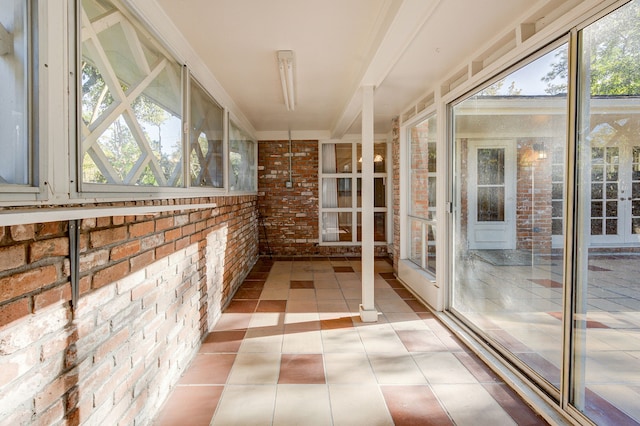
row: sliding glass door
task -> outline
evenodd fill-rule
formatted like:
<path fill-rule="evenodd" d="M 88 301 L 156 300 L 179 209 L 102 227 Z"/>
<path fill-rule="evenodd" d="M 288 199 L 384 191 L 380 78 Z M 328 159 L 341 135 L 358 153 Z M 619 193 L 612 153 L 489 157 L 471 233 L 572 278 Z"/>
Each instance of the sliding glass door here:
<path fill-rule="evenodd" d="M 640 424 L 640 253 L 640 0 L 634 0 L 591 19 L 555 44 L 522 62 L 495 80 L 451 104 L 453 160 L 451 179 L 453 196 L 450 311 L 482 337 L 574 417 L 600 424 Z"/>
<path fill-rule="evenodd" d="M 640 301 L 640 33 L 640 1 L 633 1 L 585 27 L 579 34 L 580 69 L 578 90 L 577 177 L 577 255 L 574 307 L 574 348 L 571 367 L 572 389 L 570 403 L 598 424 L 632 424 L 640 422 Z"/>
<path fill-rule="evenodd" d="M 568 45 L 564 43 L 523 65 L 452 107 L 456 163 L 455 260 L 455 266 L 451 308 L 508 353 L 527 366 L 553 388 L 559 389 L 562 358 L 562 303 L 564 254 L 562 246 L 554 247 L 553 236 L 562 236 L 562 226 L 552 226 L 552 212 L 564 206 L 555 204 L 554 191 L 564 192 L 564 161 L 553 156 L 564 156 L 567 118 L 566 77 L 544 81 L 553 65 L 567 57 Z M 563 86 L 565 91 L 549 94 L 551 85 Z"/>

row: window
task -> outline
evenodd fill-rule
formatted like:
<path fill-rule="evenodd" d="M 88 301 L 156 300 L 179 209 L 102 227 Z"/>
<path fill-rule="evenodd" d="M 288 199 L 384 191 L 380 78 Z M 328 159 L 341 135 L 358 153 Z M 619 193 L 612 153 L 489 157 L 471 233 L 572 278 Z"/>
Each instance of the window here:
<path fill-rule="evenodd" d="M 408 216 L 408 259 L 423 269 L 435 274 L 436 270 L 436 246 L 435 242 L 436 214 L 436 116 L 434 115 L 410 128 L 408 138 L 410 145 L 408 152 L 409 156 L 408 181 L 409 185 Z"/>
<path fill-rule="evenodd" d="M 82 0 L 81 121 L 81 183 L 88 184 L 132 185 L 167 187 L 183 186 L 182 160 L 182 67 L 166 54 L 160 45 L 137 26 L 121 11 L 108 1 Z"/>
<path fill-rule="evenodd" d="M 248 137 L 234 122 L 230 120 L 229 135 L 229 191 L 248 192 L 256 191 L 257 179 L 257 146 L 256 142 Z"/>
<path fill-rule="evenodd" d="M 320 147 L 321 151 L 321 168 L 320 172 L 321 186 L 320 226 L 321 242 L 333 244 L 345 243 L 358 243 L 362 241 L 361 223 L 362 205 L 361 201 L 362 181 L 362 145 L 358 143 L 322 143 Z M 388 148 L 386 143 L 374 143 L 374 241 L 382 243 L 387 241 L 387 170 Z"/>
<path fill-rule="evenodd" d="M 180 66 L 155 38 L 146 32 L 125 10 L 121 10 L 108 0 L 82 0 L 81 22 L 81 138 L 79 166 L 81 177 L 81 191 L 117 191 L 124 186 L 131 187 L 181 188 L 192 187 L 225 189 L 225 152 L 224 125 L 227 118 L 223 109 L 192 77 L 188 77 L 188 84 L 183 84 L 188 74 L 186 67 Z M 256 190 L 257 145 L 235 123 L 229 125 L 228 190 L 244 192 Z M 183 139 L 183 100 L 186 89 L 189 102 L 188 139 Z"/>
<path fill-rule="evenodd" d="M 201 87 L 195 80 L 191 79 L 190 90 L 190 114 L 191 118 L 190 145 L 190 167 L 191 185 L 196 186 L 220 188 L 224 188 L 224 146 L 223 129 L 224 111 Z"/>
<path fill-rule="evenodd" d="M 32 77 L 31 68 L 35 69 L 29 55 L 37 49 L 32 45 L 31 28 L 31 3 L 23 0 L 4 0 L 0 6 L 0 153 L 0 191 L 14 185 L 31 185 L 38 180 L 33 175 L 38 171 L 34 168 L 36 153 L 36 146 L 32 132 L 32 110 L 31 106 L 32 92 Z"/>

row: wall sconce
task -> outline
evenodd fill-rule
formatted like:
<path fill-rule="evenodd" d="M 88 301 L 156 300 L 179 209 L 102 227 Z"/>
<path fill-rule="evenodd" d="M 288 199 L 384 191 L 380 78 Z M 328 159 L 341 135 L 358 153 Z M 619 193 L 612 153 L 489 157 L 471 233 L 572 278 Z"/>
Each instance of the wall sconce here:
<path fill-rule="evenodd" d="M 290 50 L 281 50 L 277 52 L 280 77 L 283 95 L 287 110 L 291 111 L 295 110 L 294 74 L 294 58 L 295 60 L 294 52 Z"/>
<path fill-rule="evenodd" d="M 533 145 L 533 149 L 535 153 L 538 160 L 546 159 L 547 157 L 547 153 L 545 149 L 545 147 L 543 143 L 536 143 Z"/>

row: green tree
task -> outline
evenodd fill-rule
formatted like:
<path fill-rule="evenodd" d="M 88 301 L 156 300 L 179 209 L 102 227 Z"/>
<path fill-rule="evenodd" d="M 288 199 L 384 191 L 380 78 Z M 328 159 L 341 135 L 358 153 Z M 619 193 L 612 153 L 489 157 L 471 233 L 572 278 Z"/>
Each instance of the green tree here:
<path fill-rule="evenodd" d="M 591 96 L 603 96 L 640 95 L 640 1 L 635 0 L 615 11 L 606 17 L 592 24 L 583 31 L 583 58 L 589 62 Z M 553 95 L 567 92 L 568 62 L 566 49 L 562 49 L 558 52 L 556 61 L 551 64 L 551 69 L 542 80 L 547 83 L 546 93 Z M 564 81 L 559 84 L 553 81 Z"/>

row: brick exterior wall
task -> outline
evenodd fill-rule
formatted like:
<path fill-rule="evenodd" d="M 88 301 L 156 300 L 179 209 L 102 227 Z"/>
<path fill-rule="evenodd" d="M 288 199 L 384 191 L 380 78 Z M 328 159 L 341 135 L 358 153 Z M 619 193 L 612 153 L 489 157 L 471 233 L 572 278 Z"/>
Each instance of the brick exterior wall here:
<path fill-rule="evenodd" d="M 0 417 L 2 424 L 148 424 L 196 352 L 204 335 L 216 321 L 223 307 L 255 262 L 258 254 L 256 196 L 200 198 L 192 202 L 217 204 L 215 208 L 183 210 L 149 215 L 87 218 L 81 221 L 79 246 L 80 296 L 77 306 L 72 309 L 71 296 L 68 222 L 41 223 L 0 228 Z"/>
<path fill-rule="evenodd" d="M 291 157 L 292 161 L 292 188 L 287 188 L 286 183 L 289 179 L 289 141 L 260 141 L 258 159 L 258 208 L 262 217 L 260 228 L 260 253 L 281 256 L 361 256 L 361 246 L 319 246 L 319 156 L 318 141 L 292 141 Z M 376 256 L 387 256 L 387 245 L 376 246 Z"/>
<path fill-rule="evenodd" d="M 535 140 L 529 139 L 522 139 L 517 141 L 517 186 L 516 191 L 517 197 L 516 218 L 517 248 L 528 250 L 534 249 L 537 254 L 550 254 L 552 242 L 552 219 L 551 202 L 552 197 L 551 170 L 551 155 L 544 159 L 538 159 L 534 147 L 538 143 L 543 143 L 544 139 Z"/>

